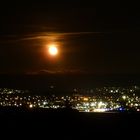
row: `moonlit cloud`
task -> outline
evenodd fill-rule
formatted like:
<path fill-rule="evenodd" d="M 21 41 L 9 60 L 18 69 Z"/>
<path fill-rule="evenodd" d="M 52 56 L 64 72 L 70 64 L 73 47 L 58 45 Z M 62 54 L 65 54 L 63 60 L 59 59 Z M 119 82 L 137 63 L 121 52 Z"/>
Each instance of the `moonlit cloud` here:
<path fill-rule="evenodd" d="M 78 69 L 70 69 L 56 70 L 42 69 L 43 70 L 35 71 L 31 71 L 26 73 L 28 76 L 28 74 L 30 75 L 34 75 L 47 74 L 45 75 L 50 74 L 86 74 L 86 71 Z"/>
<path fill-rule="evenodd" d="M 14 42 L 12 43 L 16 42 L 25 41 L 40 40 L 45 40 L 43 39 L 52 40 L 56 40 L 63 39 L 67 37 L 78 37 L 84 35 L 90 35 L 99 34 L 110 33 L 108 32 L 37 32 L 37 33 L 22 35 L 12 35 L 4 36 L 0 39 L 0 43 L 10 43 Z"/>

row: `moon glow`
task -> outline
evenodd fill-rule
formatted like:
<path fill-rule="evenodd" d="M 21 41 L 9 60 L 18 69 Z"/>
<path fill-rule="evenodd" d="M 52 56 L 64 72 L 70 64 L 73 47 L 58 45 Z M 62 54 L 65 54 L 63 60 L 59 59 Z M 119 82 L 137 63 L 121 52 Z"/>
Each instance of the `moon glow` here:
<path fill-rule="evenodd" d="M 49 54 L 53 56 L 56 56 L 58 53 L 58 47 L 57 49 L 56 45 L 50 45 L 48 49 Z"/>

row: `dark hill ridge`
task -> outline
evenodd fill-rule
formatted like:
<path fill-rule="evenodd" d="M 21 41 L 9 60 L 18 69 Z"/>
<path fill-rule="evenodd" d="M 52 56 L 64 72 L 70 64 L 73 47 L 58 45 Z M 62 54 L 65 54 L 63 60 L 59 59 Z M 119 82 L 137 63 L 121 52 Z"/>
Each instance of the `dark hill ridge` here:
<path fill-rule="evenodd" d="M 59 89 L 66 90 L 70 90 L 76 87 L 83 88 L 91 88 L 99 86 L 126 86 L 139 85 L 140 83 L 140 75 L 100 75 L 80 74 L 67 74 L 69 75 L 61 74 L 55 74 L 47 75 L 49 74 L 45 74 L 41 75 L 0 75 L 0 87 L 11 87 L 29 89 L 36 89 L 34 88 L 41 89 L 45 89 L 51 86 L 51 85 L 55 86 L 59 91 Z"/>

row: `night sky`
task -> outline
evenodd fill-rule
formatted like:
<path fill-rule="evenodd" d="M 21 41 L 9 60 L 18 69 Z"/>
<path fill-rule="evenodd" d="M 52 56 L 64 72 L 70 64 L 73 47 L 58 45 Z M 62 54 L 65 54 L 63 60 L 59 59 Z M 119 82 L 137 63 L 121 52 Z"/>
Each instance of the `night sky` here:
<path fill-rule="evenodd" d="M 7 2 L 0 4 L 0 74 L 27 74 L 31 75 L 44 74 L 83 74 L 105 75 L 112 74 L 140 74 L 140 56 L 139 52 L 140 42 L 140 11 L 138 5 L 133 3 L 124 3 L 117 1 L 112 3 L 102 2 L 91 2 L 87 0 L 84 2 L 79 1 L 75 2 L 65 1 L 29 2 Z M 45 46 L 50 43 L 57 43 L 59 46 L 59 55 L 53 58 L 49 57 Z"/>

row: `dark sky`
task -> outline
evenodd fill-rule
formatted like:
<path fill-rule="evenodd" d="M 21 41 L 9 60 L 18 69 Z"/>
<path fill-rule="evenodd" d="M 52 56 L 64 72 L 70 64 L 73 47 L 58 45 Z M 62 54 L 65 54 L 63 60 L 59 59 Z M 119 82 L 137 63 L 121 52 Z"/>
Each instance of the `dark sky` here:
<path fill-rule="evenodd" d="M 140 34 L 139 36 L 140 28 L 140 11 L 137 3 L 123 3 L 120 1 L 110 3 L 104 2 L 90 2 L 87 0 L 84 2 L 78 1 L 72 2 L 55 1 L 51 0 L 46 2 L 6 2 L 0 4 L 0 74 L 21 74 L 60 73 L 64 74 L 71 73 L 78 74 L 76 73 L 97 74 L 140 74 Z M 51 42 L 59 44 L 60 55 L 55 58 L 49 58 L 46 49 L 46 45 Z"/>

